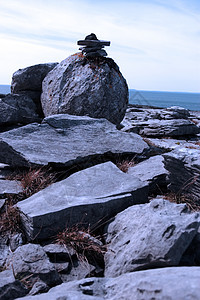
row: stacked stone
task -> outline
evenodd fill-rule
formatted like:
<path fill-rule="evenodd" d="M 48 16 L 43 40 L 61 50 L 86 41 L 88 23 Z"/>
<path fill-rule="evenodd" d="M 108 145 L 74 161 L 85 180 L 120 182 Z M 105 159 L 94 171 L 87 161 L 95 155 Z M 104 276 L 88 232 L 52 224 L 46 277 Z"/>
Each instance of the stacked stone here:
<path fill-rule="evenodd" d="M 79 48 L 79 50 L 81 50 L 83 55 L 87 57 L 102 57 L 107 56 L 107 52 L 103 49 L 105 45 L 106 46 L 110 46 L 110 41 L 106 41 L 98 40 L 95 34 L 93 33 L 89 34 L 91 35 L 86 36 L 85 40 L 80 40 L 76 43 L 79 45 L 84 46 Z"/>

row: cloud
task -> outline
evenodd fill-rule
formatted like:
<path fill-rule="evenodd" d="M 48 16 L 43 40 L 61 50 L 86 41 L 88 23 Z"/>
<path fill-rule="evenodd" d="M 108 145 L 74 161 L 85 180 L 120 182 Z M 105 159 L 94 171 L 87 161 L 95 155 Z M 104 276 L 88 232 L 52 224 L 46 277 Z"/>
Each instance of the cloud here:
<path fill-rule="evenodd" d="M 106 48 L 109 55 L 114 58 L 119 65 L 131 88 L 141 89 L 188 90 L 198 91 L 196 76 L 200 75 L 198 69 L 200 37 L 199 2 L 194 0 L 189 1 L 183 0 L 152 0 L 114 1 L 108 0 L 94 1 L 88 0 L 78 1 L 61 0 L 57 1 L 21 0 L 7 0 L 0 4 L 1 45 L 5 45 L 0 49 L 0 58 L 5 58 L 1 65 L 0 83 L 7 83 L 13 71 L 21 66 L 50 61 L 59 61 L 78 50 L 76 41 L 83 38 L 91 32 L 95 32 L 100 39 L 111 40 L 111 47 Z M 5 68 L 7 63 L 9 67 Z"/>

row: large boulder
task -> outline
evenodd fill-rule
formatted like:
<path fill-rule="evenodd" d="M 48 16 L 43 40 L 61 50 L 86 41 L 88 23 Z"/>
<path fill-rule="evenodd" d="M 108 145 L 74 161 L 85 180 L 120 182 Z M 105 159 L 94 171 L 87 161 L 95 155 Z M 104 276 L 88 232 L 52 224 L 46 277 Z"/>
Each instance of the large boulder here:
<path fill-rule="evenodd" d="M 197 233 L 200 223 L 199 214 L 188 211 L 186 204 L 177 204 L 161 199 L 154 199 L 148 204 L 135 205 L 118 214 L 113 222 L 108 227 L 108 235 L 106 241 L 108 245 L 108 250 L 105 256 L 105 276 L 110 277 L 115 277 L 124 273 L 151 268 L 173 266 L 178 265 L 183 254 L 190 244 Z"/>
<path fill-rule="evenodd" d="M 39 64 L 17 70 L 13 75 L 12 77 L 11 88 L 11 92 L 15 94 L 25 91 L 37 91 L 41 92 L 42 88 L 42 82 L 45 77 L 49 71 L 50 71 L 58 64 L 56 63 L 47 63 L 43 64 Z"/>
<path fill-rule="evenodd" d="M 75 115 L 87 115 L 96 118 L 105 118 L 115 124 L 119 124 L 124 117 L 128 102 L 128 87 L 126 81 L 120 72 L 118 67 L 114 61 L 110 58 L 87 59 L 82 54 L 77 53 L 64 60 L 53 69 L 44 79 L 43 83 L 41 99 L 44 115 L 46 116 L 65 113 Z"/>
<path fill-rule="evenodd" d="M 4 98 L 0 99 L 0 116 L 1 114 L 0 122 L 0 126 L 6 126 L 14 124 L 26 124 L 35 122 L 39 122 L 40 120 L 39 116 L 37 112 L 37 108 L 34 102 L 30 97 L 26 95 L 13 94 L 9 94 L 4 97 Z"/>
<path fill-rule="evenodd" d="M 42 90 L 42 82 L 45 77 L 58 63 L 47 63 L 43 64 L 39 64 L 20 69 L 14 73 L 12 77 L 11 88 L 11 93 L 14 94 L 22 94 L 31 98 L 35 103 L 37 107 L 37 112 L 41 115 L 39 116 L 43 116 L 40 99 L 40 97 Z"/>
<path fill-rule="evenodd" d="M 7 163 L 13 166 L 27 166 L 55 164 L 60 165 L 71 166 L 74 164 L 87 164 L 91 161 L 91 157 L 93 162 L 101 156 L 102 158 L 114 154 L 142 154 L 144 150 L 148 150 L 148 145 L 144 142 L 140 136 L 133 133 L 124 133 L 116 129 L 115 125 L 104 119 L 94 119 L 84 116 L 56 115 L 45 118 L 42 124 L 30 124 L 17 129 L 11 130 L 0 134 L 0 162 Z"/>
<path fill-rule="evenodd" d="M 28 239 L 46 239 L 51 236 L 68 227 L 76 225 L 87 226 L 93 226 L 109 220 L 119 212 L 134 204 L 143 203 L 147 202 L 148 188 L 147 184 L 134 177 L 122 172 L 118 167 L 109 161 L 75 173 L 63 180 L 53 184 L 45 189 L 22 201 L 18 202 L 17 206 L 20 210 L 22 220 Z"/>

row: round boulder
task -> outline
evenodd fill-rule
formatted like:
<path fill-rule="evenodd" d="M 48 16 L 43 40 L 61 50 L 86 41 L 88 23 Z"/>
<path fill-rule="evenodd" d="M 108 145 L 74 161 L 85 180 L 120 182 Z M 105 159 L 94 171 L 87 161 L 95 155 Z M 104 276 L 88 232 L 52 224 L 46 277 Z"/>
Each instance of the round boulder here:
<path fill-rule="evenodd" d="M 46 75 L 43 81 L 42 88 L 41 102 L 43 110 L 45 116 L 56 114 L 67 114 L 83 116 L 84 115 L 95 118 L 105 118 L 115 124 L 119 124 L 124 117 L 128 102 L 128 86 L 117 65 L 111 58 L 99 57 L 87 58 L 80 53 L 77 53 L 65 59 Z"/>

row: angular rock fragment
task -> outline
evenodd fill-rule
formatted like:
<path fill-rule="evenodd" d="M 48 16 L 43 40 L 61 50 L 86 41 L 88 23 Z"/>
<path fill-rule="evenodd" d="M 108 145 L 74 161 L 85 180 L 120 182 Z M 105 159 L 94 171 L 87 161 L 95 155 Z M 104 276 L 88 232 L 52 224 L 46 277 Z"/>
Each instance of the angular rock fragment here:
<path fill-rule="evenodd" d="M 145 181 L 149 183 L 149 191 L 151 192 L 162 191 L 162 188 L 166 188 L 167 183 L 166 179 L 168 172 L 164 167 L 164 160 L 163 156 L 160 155 L 156 155 L 128 169 L 128 174 L 140 179 L 140 180 L 144 182 Z"/>
<path fill-rule="evenodd" d="M 136 205 L 129 208 L 117 215 L 115 219 L 108 227 L 108 235 L 106 241 L 109 245 L 108 250 L 105 256 L 105 277 L 115 277 L 124 273 L 151 268 L 160 267 L 173 266 L 178 265 L 184 252 L 190 244 L 197 233 L 200 223 L 199 214 L 188 212 L 186 204 L 177 204 L 161 199 L 154 199 L 148 204 Z"/>
<path fill-rule="evenodd" d="M 7 194 L 17 194 L 23 191 L 22 186 L 21 186 L 19 181 L 11 180 L 0 180 L 0 197 L 5 196 Z"/>
<path fill-rule="evenodd" d="M 0 126 L 6 126 L 14 124 L 27 124 L 35 122 L 39 122 L 41 120 L 37 112 L 37 108 L 35 104 L 31 98 L 29 96 L 25 95 L 12 94 L 8 94 L 2 99 L 0 99 L 0 113 L 1 117 L 0 120 Z"/>
<path fill-rule="evenodd" d="M 110 161 L 78 172 L 70 176 L 64 180 L 53 184 L 45 189 L 18 203 L 17 205 L 21 212 L 21 217 L 29 240 L 36 237 L 39 239 L 45 239 L 72 225 L 91 226 L 104 222 L 129 206 L 138 203 L 144 203 L 147 201 L 148 187 L 147 183 L 143 183 L 138 179 L 124 173 L 113 164 Z"/>
<path fill-rule="evenodd" d="M 35 279 L 39 279 L 46 283 L 47 285 L 52 286 L 58 284 L 62 282 L 57 271 L 54 266 L 49 260 L 46 254 L 43 249 L 40 245 L 32 244 L 27 244 L 17 248 L 9 260 L 16 278 L 21 279 L 25 278 L 29 275 L 29 280 L 34 282 Z"/>
<path fill-rule="evenodd" d="M 16 298 L 25 296 L 28 292 L 28 289 L 18 280 L 16 280 L 13 274 L 13 272 L 10 268 L 10 270 L 6 270 L 2 272 L 0 272 L 0 299 L 5 300 L 16 299 Z"/>
<path fill-rule="evenodd" d="M 170 152 L 163 155 L 165 160 L 165 167 L 169 172 L 169 189 L 177 194 L 183 194 L 187 195 L 190 199 L 195 201 L 199 206 L 200 202 L 200 150 L 198 149 L 180 147 Z"/>
<path fill-rule="evenodd" d="M 75 163 L 80 164 L 96 158 L 100 156 L 104 157 L 108 154 L 120 154 L 124 153 L 131 154 L 140 154 L 146 149 L 148 149 L 148 145 L 144 142 L 140 136 L 132 133 L 124 133 L 116 129 L 115 126 L 105 119 L 94 119 L 87 117 L 64 115 L 56 115 L 44 119 L 43 124 L 31 124 L 8 132 L 0 133 L 0 162 L 7 163 L 13 166 L 27 166 L 55 164 L 69 166 Z"/>

